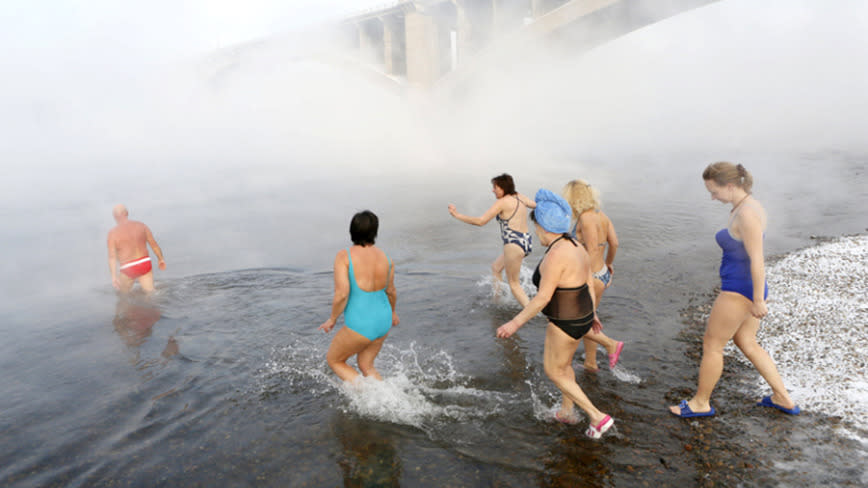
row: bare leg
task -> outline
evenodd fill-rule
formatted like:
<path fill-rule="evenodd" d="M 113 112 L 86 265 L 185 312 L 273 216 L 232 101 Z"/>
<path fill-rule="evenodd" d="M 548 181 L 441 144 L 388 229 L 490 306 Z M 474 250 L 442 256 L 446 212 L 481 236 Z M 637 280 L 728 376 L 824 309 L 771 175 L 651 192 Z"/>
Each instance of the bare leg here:
<path fill-rule="evenodd" d="M 504 258 L 507 280 L 510 288 L 513 295 L 523 308 L 529 303 L 529 299 L 523 289 L 520 282 L 520 269 L 524 256 L 524 252 L 521 247 L 515 244 L 508 244 L 504 246 Z"/>
<path fill-rule="evenodd" d="M 154 284 L 153 272 L 151 271 L 139 277 L 138 281 L 143 291 L 148 294 L 153 293 L 155 289 Z"/>
<path fill-rule="evenodd" d="M 547 328 L 544 349 L 544 369 L 547 375 L 561 391 L 564 396 L 568 398 L 586 412 L 589 417 L 591 425 L 598 425 L 606 415 L 597 409 L 591 402 L 576 382 L 572 366 L 572 359 L 580 341 L 573 339 L 549 322 Z"/>
<path fill-rule="evenodd" d="M 328 364 L 335 373 L 345 382 L 352 382 L 360 375 L 357 371 L 345 363 L 350 357 L 362 351 L 369 346 L 373 342 L 346 326 L 337 331 L 327 353 L 326 358 Z"/>
<path fill-rule="evenodd" d="M 374 361 L 383 346 L 386 336 L 380 338 L 373 341 L 361 351 L 358 354 L 357 358 L 359 367 L 362 373 L 366 377 L 372 377 L 378 380 L 382 380 L 382 378 L 374 366 Z"/>
<path fill-rule="evenodd" d="M 794 408 L 795 404 L 790 397 L 773 361 L 769 355 L 756 341 L 756 335 L 760 322 L 757 318 L 750 316 L 738 330 L 733 338 L 736 345 L 741 350 L 767 382 L 773 390 L 772 400 L 775 404 L 790 409 Z"/>
<path fill-rule="evenodd" d="M 131 290 L 134 284 L 134 280 L 133 280 L 124 274 L 120 272 L 118 281 L 119 285 L 119 291 L 123 294 L 128 294 Z"/>
<path fill-rule="evenodd" d="M 505 265 L 505 261 L 504 254 L 500 254 L 493 262 L 491 266 L 492 273 L 493 277 L 492 284 L 492 289 L 493 297 L 496 301 L 500 294 L 500 290 L 502 275 Z"/>
<path fill-rule="evenodd" d="M 688 401 L 688 405 L 693 412 L 710 412 L 710 397 L 722 373 L 723 367 L 723 351 L 725 346 L 750 315 L 749 310 L 750 302 L 744 297 L 738 294 L 730 292 L 720 292 L 714 303 L 708 321 L 703 343 L 703 354 L 699 371 L 698 389 L 693 398 Z M 670 410 L 676 414 L 680 414 L 679 406 L 671 406 Z"/>
<path fill-rule="evenodd" d="M 585 349 L 584 368 L 593 371 L 599 369 L 597 362 L 597 343 L 606 348 L 608 354 L 613 355 L 616 351 L 618 341 L 611 339 L 602 332 L 597 333 L 591 330 L 583 337 Z M 595 304 L 598 309 L 605 287 L 603 282 L 595 278 L 593 281 L 593 291 L 595 295 Z"/>

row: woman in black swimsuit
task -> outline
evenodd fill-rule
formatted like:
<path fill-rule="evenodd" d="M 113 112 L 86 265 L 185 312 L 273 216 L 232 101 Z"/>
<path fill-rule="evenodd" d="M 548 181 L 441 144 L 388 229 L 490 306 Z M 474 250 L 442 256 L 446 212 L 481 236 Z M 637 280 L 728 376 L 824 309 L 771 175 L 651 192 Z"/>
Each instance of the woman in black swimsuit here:
<path fill-rule="evenodd" d="M 614 425 L 613 419 L 595 407 L 576 382 L 572 363 L 573 357 L 584 335 L 591 329 L 598 331 L 603 329 L 594 310 L 594 298 L 587 285 L 593 281 L 590 259 L 586 250 L 569 236 L 571 208 L 564 199 L 548 190 L 540 189 L 535 196 L 537 207 L 531 214 L 539 241 L 548 248 L 534 275 L 534 282 L 538 287 L 538 293 L 518 315 L 497 329 L 497 337 L 508 338 L 529 320 L 541 311 L 550 319 L 546 331 L 543 362 L 545 372 L 566 397 L 583 409 L 589 417 L 590 425 L 585 434 L 592 438 L 599 438 Z M 558 419 L 564 421 L 574 416 L 571 412 L 558 412 Z"/>

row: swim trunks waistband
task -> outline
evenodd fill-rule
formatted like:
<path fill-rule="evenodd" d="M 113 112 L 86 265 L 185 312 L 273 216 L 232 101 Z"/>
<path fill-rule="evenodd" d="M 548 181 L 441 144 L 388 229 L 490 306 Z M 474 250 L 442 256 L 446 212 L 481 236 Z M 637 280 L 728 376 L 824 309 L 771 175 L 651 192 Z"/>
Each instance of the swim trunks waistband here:
<path fill-rule="evenodd" d="M 120 271 L 131 279 L 135 279 L 148 273 L 152 270 L 151 259 L 148 255 L 141 258 L 126 262 L 120 266 Z"/>

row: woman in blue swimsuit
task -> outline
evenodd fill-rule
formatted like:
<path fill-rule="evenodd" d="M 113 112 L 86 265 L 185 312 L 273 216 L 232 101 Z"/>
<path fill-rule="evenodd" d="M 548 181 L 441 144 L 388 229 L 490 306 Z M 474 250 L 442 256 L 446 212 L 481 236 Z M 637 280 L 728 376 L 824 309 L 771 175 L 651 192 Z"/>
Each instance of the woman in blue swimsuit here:
<path fill-rule="evenodd" d="M 519 281 L 520 270 L 523 258 L 532 252 L 532 238 L 528 231 L 527 208 L 536 208 L 534 201 L 516 191 L 512 177 L 506 173 L 491 179 L 492 190 L 497 200 L 481 217 L 472 217 L 458 213 L 454 205 L 449 204 L 448 208 L 451 215 L 461 221 L 472 225 L 483 226 L 493 218 L 499 222 L 504 252 L 492 263 L 495 297 L 499 291 L 502 273 L 505 269 L 508 283 L 513 295 L 523 308 L 529 301 Z"/>
<path fill-rule="evenodd" d="M 710 165 L 703 171 L 703 179 L 712 199 L 732 205 L 728 227 L 716 233 L 716 239 L 723 251 L 720 269 L 721 290 L 712 307 L 703 341 L 703 353 L 699 373 L 698 389 L 692 399 L 682 401 L 679 405 L 669 407 L 672 413 L 682 418 L 712 416 L 717 412 L 710 404 L 710 396 L 723 371 L 723 349 L 731 338 L 772 388 L 773 394 L 763 398 L 759 405 L 776 408 L 790 414 L 798 414 L 800 410 L 790 397 L 771 357 L 757 342 L 756 335 L 761 319 L 767 314 L 766 299 L 767 295 L 763 251 L 763 237 L 767 222 L 766 212 L 758 201 L 751 196 L 752 176 L 741 164 L 719 162 Z"/>
<path fill-rule="evenodd" d="M 391 327 L 399 324 L 399 318 L 395 310 L 396 292 L 394 281 L 394 267 L 383 251 L 374 245 L 378 229 L 378 217 L 368 210 L 355 214 L 349 226 L 353 247 L 338 252 L 334 264 L 335 289 L 331 315 L 319 328 L 328 333 L 333 329 L 339 317 L 343 312 L 346 326 L 337 332 L 328 350 L 326 359 L 333 371 L 344 381 L 352 382 L 359 376 L 358 372 L 345 362 L 356 354 L 359 368 L 364 376 L 382 379 L 373 364 Z"/>

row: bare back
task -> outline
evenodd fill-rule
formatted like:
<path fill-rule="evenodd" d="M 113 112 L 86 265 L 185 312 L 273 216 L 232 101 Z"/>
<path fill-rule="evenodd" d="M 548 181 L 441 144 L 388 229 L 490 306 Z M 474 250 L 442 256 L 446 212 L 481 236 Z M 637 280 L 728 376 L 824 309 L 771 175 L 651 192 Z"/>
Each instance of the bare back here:
<path fill-rule="evenodd" d="M 530 199 L 516 192 L 516 194 L 506 195 L 498 200 L 499 210 L 498 217 L 503 220 L 508 220 L 508 227 L 513 230 L 523 233 L 528 233 L 528 206 L 526 202 Z"/>
<path fill-rule="evenodd" d="M 605 213 L 596 209 L 589 209 L 581 214 L 576 230 L 577 239 L 581 242 L 587 251 L 590 257 L 592 269 L 597 270 L 602 268 L 604 264 L 604 252 L 609 241 L 610 235 L 611 221 Z"/>
<path fill-rule="evenodd" d="M 581 286 L 587 283 L 590 276 L 590 260 L 587 251 L 580 245 L 575 247 L 568 239 L 564 238 L 547 253 L 540 266 L 540 272 L 544 277 L 548 273 L 560 271 L 556 287 L 563 288 L 572 288 Z"/>
<path fill-rule="evenodd" d="M 372 245 L 370 246 L 352 246 L 350 250 L 356 284 L 364 291 L 377 291 L 386 288 L 389 281 L 390 265 L 386 255 L 382 250 Z"/>
<path fill-rule="evenodd" d="M 149 231 L 146 225 L 141 222 L 129 220 L 119 224 L 109 232 L 108 239 L 108 245 L 110 249 L 115 251 L 117 259 L 121 262 L 124 262 L 140 258 L 148 255 L 147 245 L 149 238 Z"/>

